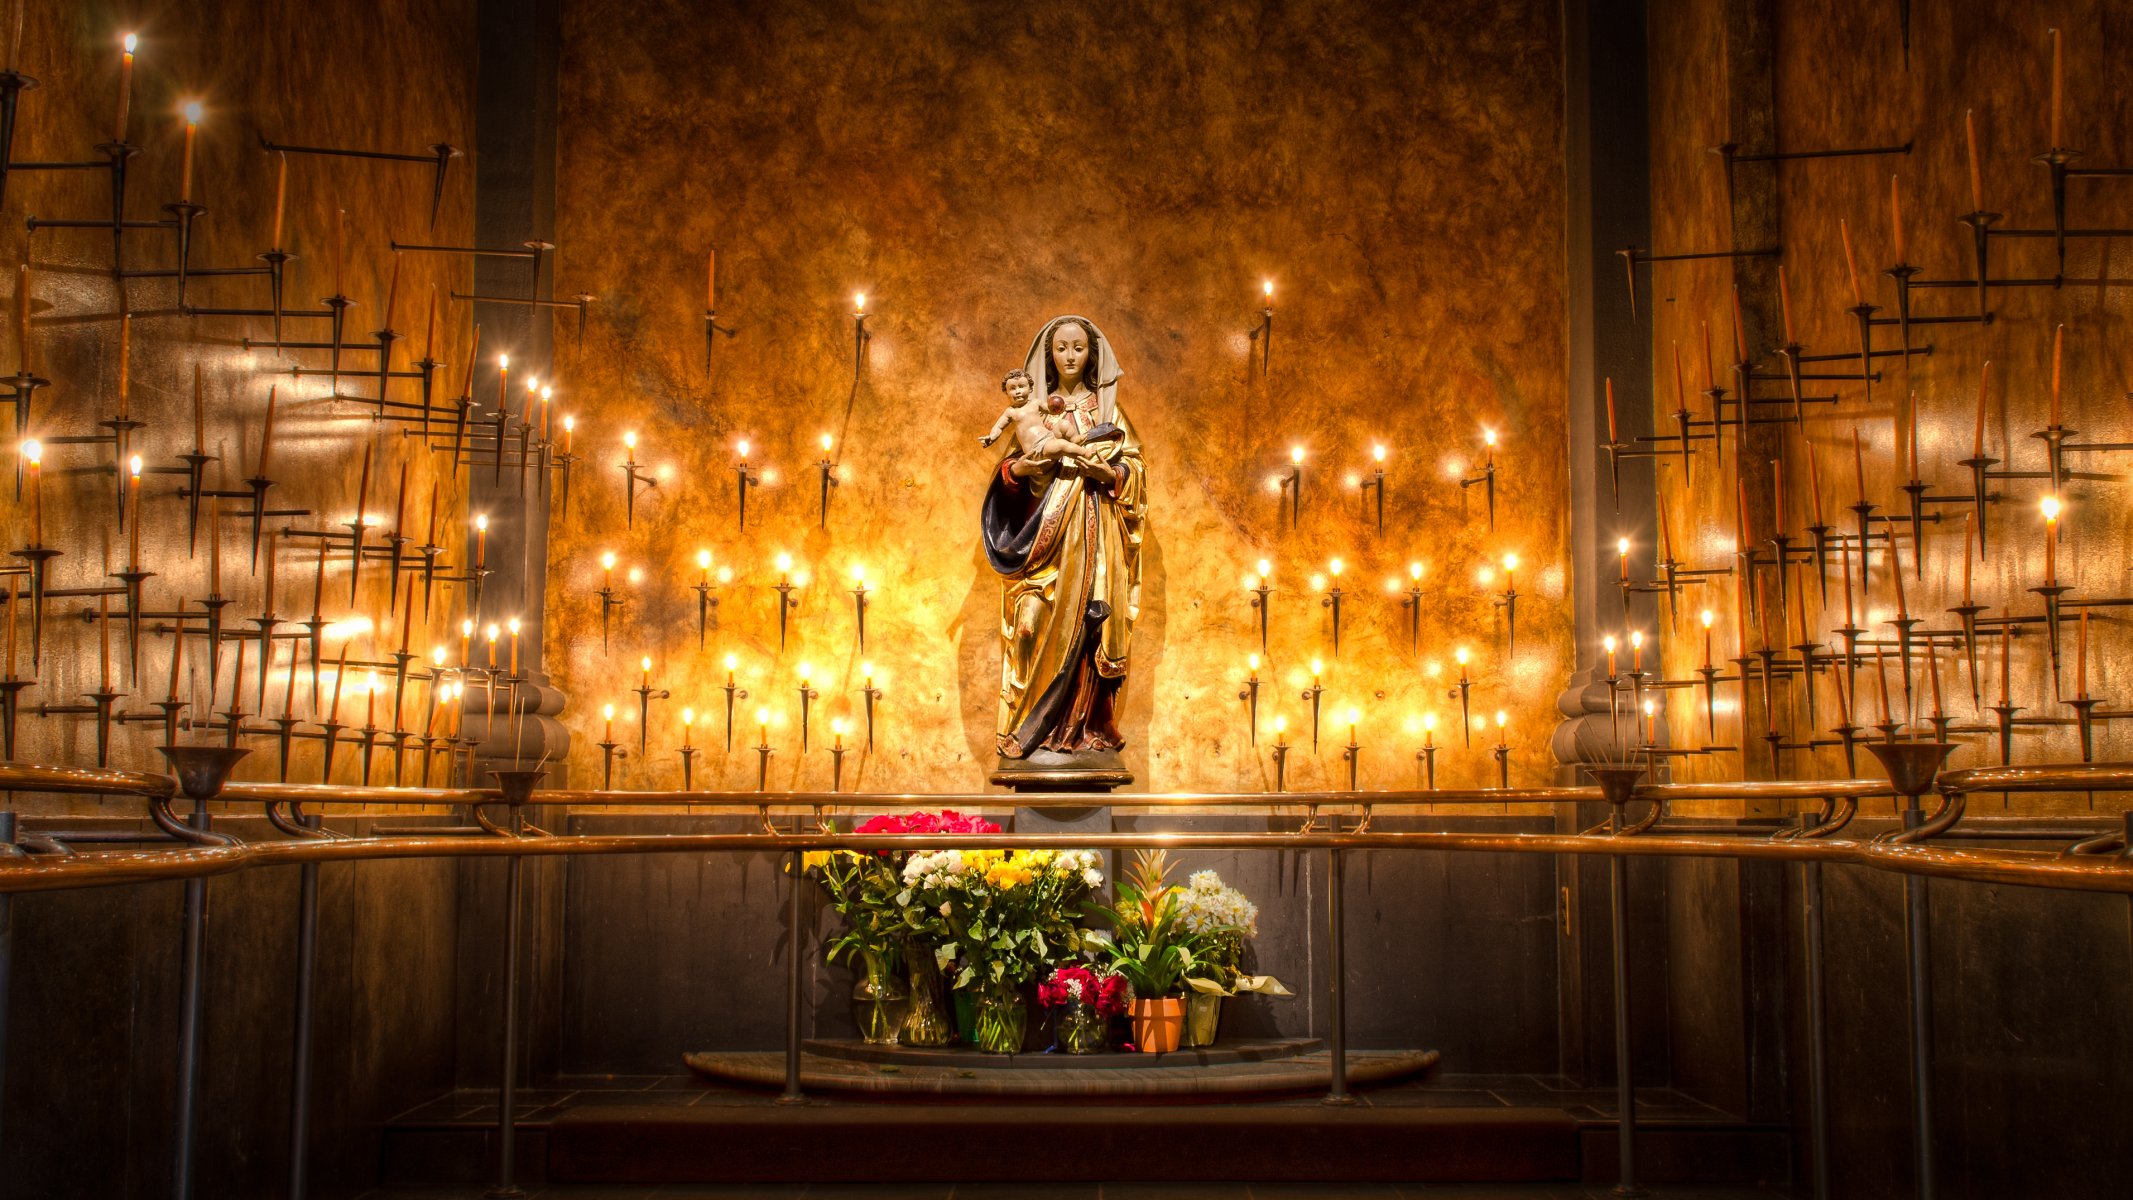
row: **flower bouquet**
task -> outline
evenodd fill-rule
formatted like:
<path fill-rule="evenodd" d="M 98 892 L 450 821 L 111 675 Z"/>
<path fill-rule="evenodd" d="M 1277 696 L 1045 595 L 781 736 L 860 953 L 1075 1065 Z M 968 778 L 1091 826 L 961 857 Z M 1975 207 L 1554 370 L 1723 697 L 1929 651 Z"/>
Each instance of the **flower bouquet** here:
<path fill-rule="evenodd" d="M 1272 975 L 1248 975 L 1241 970 L 1248 941 L 1256 935 L 1257 907 L 1238 890 L 1223 883 L 1216 871 L 1202 870 L 1191 875 L 1186 886 L 1175 893 L 1179 924 L 1207 938 L 1185 978 L 1187 988 L 1184 1046 L 1212 1045 L 1219 1025 L 1222 998 L 1245 992 L 1284 996 L 1292 994 Z"/>
<path fill-rule="evenodd" d="M 1125 1014 L 1132 998 L 1130 986 L 1122 976 L 1101 968 L 1093 969 L 1079 965 L 1060 966 L 1038 988 L 1039 1004 L 1054 1011 L 1055 1047 L 1069 1054 L 1094 1054 L 1107 1050 L 1107 1030 L 1110 1017 Z"/>
<path fill-rule="evenodd" d="M 952 979 L 953 986 L 973 993 L 976 1009 L 974 1040 L 980 1049 L 998 1054 L 1019 1051 L 1027 1019 L 1020 988 L 1082 948 L 1082 933 L 1073 922 L 1082 901 L 1103 882 L 1097 855 L 1089 851 L 996 851 L 949 849 L 912 854 L 903 865 L 897 902 L 911 937 L 932 946 L 937 966 Z"/>
<path fill-rule="evenodd" d="M 939 973 L 930 946 L 918 943 L 903 898 L 902 870 L 911 853 L 883 851 L 868 853 L 844 850 L 808 854 L 807 865 L 817 869 L 835 910 L 843 920 L 845 930 L 828 948 L 826 959 L 834 964 L 841 955 L 863 966 L 863 974 L 853 991 L 854 1014 L 864 1041 L 938 1047 L 952 1040 Z M 999 825 L 949 810 L 938 813 L 914 812 L 901 816 L 883 814 L 869 819 L 854 831 L 861 834 L 997 833 Z M 908 982 L 897 977 L 899 960 L 908 971 Z"/>

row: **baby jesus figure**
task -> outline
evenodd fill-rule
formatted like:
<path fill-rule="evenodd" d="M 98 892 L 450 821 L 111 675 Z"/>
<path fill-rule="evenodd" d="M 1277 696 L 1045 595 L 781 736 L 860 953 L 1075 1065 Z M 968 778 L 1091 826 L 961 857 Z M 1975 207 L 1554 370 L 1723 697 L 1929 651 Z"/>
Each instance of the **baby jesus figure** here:
<path fill-rule="evenodd" d="M 979 439 L 981 446 L 990 446 L 1012 427 L 1021 456 L 1026 459 L 1056 461 L 1067 457 L 1095 462 L 1098 452 L 1084 445 L 1073 432 L 1074 426 L 1060 397 L 1035 397 L 1033 380 L 1026 371 L 1017 368 L 1006 375 L 1001 384 L 1011 403 L 1001 414 L 990 431 Z"/>

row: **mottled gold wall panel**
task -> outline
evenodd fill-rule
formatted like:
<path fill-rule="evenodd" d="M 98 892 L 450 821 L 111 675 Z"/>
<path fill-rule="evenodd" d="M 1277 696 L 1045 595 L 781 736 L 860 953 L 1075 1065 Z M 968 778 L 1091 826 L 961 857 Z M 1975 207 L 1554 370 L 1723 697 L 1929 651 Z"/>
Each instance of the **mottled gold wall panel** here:
<path fill-rule="evenodd" d="M 1292 758 L 1293 787 L 1342 781 L 1333 712 L 1362 706 L 1365 786 L 1403 786 L 1416 778 L 1408 719 L 1433 710 L 1456 746 L 1453 644 L 1475 651 L 1475 711 L 1509 710 L 1516 778 L 1539 778 L 1569 651 L 1562 599 L 1564 318 L 1559 33 L 1554 5 L 1370 6 L 879 4 L 746 6 L 587 2 L 566 5 L 556 288 L 599 294 L 582 355 L 559 351 L 584 463 L 553 540 L 551 667 L 568 694 L 581 771 L 597 768 L 603 702 L 634 759 L 639 656 L 654 658 L 652 762 L 620 767 L 630 786 L 679 783 L 679 709 L 721 710 L 724 654 L 740 658 L 740 683 L 777 713 L 775 784 L 825 786 L 827 719 L 858 707 L 849 568 L 864 563 L 873 591 L 868 648 L 884 688 L 881 751 L 846 774 L 870 789 L 978 787 L 992 762 L 998 587 L 980 552 L 975 515 L 995 454 L 975 444 L 1001 408 L 997 382 L 1051 315 L 1082 312 L 1114 340 L 1126 373 L 1118 398 L 1145 440 L 1153 518 L 1123 723 L 1128 761 L 1146 787 L 1232 789 L 1272 784 L 1265 748 L 1277 712 L 1308 740 L 1299 693 L 1311 655 L 1332 659 L 1326 614 L 1305 579 L 1336 555 L 1350 563 L 1341 660 L 1327 672 L 1325 753 Z M 1257 629 L 1239 580 L 1261 556 L 1277 562 L 1262 748 L 1249 747 L 1239 693 Z M 1522 556 L 1517 667 L 1505 668 L 1496 613 L 1475 572 L 1507 551 Z M 1478 456 L 1484 423 L 1504 431 L 1500 532 L 1486 532 L 1479 488 L 1463 496 L 1451 473 Z M 1413 559 L 1428 564 L 1422 646 L 1435 678 L 1407 656 L 1407 617 L 1383 587 Z M 1374 440 L 1388 446 L 1387 536 L 1377 539 L 1345 477 L 1366 470 Z M 733 569 L 706 652 L 695 652 L 697 549 Z M 620 436 L 631 428 L 662 482 L 624 531 Z M 598 621 L 599 554 L 641 571 L 603 656 Z M 1269 481 L 1296 443 L 1307 449 L 1302 530 L 1281 530 Z M 784 653 L 777 652 L 773 557 L 785 551 L 810 572 Z M 734 444 L 745 437 L 776 480 L 750 496 L 748 533 L 735 532 Z M 1492 780 L 1491 735 L 1439 759 L 1443 783 Z M 1277 287 L 1271 379 L 1249 368 L 1263 277 Z M 717 248 L 720 338 L 708 382 L 703 361 L 704 251 Z M 827 530 L 817 529 L 816 438 L 834 435 L 839 479 Z M 798 760 L 796 671 L 815 667 L 817 753 Z M 754 786 L 753 754 L 699 760 L 698 785 Z M 852 295 L 863 290 L 873 339 L 855 388 Z"/>
<path fill-rule="evenodd" d="M 1905 65 L 1893 7 L 1820 4 L 1773 6 L 1779 150 L 1916 143 L 1912 155 L 1786 163 L 1777 172 L 1777 194 L 1797 335 L 1810 354 L 1854 351 L 1858 342 L 1837 222 L 1849 221 L 1869 299 L 1892 315 L 1896 289 L 1880 272 L 1895 262 L 1888 194 L 1891 174 L 1901 179 L 1908 258 L 1925 279 L 1972 277 L 1971 233 L 1955 219 L 1971 209 L 1963 112 L 1976 110 L 1987 207 L 2006 214 L 2005 227 L 2050 227 L 2047 172 L 2028 161 L 2048 145 L 2049 27 L 2066 30 L 2066 141 L 2087 151 L 2082 165 L 2126 166 L 2126 14 L 2116 5 L 1999 3 L 1914 7 L 1910 66 Z M 1849 441 L 1855 426 L 1863 439 L 1869 499 L 1884 509 L 1909 502 L 1896 486 L 1910 475 L 1895 456 L 1896 401 L 1917 393 L 1922 474 L 1935 495 L 1967 494 L 1980 365 L 1993 360 L 1985 452 L 2028 471 L 2043 468 L 2042 443 L 2029 435 L 2046 425 L 2053 327 L 2066 324 L 2064 422 L 2086 441 L 2125 441 L 2127 251 L 2119 240 L 2070 242 L 2064 288 L 1995 288 L 1992 325 L 1919 325 L 1913 339 L 1934 349 L 1903 368 L 1888 360 L 1869 404 L 1858 382 L 1836 384 L 1837 405 L 1810 406 L 1804 429 L 1786 433 L 1786 526 L 1796 534 L 1812 521 L 1805 446 L 1816 448 L 1824 509 L 1833 523 L 1857 495 Z M 1723 248 L 1728 236 L 1722 174 L 1708 148 L 1726 140 L 1723 5 L 1705 0 L 1663 0 L 1652 7 L 1654 246 L 1669 251 Z M 1723 264 L 1673 264 L 1653 285 L 1657 411 L 1667 423 L 1674 408 L 1669 345 L 1680 340 L 1692 390 L 1701 386 L 1698 322 L 1708 321 L 1724 364 L 1732 270 Z M 1986 559 L 1974 565 L 1975 600 L 2036 617 L 2043 574 L 2041 480 L 1996 480 Z M 2068 487 L 2058 570 L 2071 599 L 2123 597 L 2128 533 L 2121 481 L 2077 480 Z M 1680 556 L 1699 566 L 1727 566 L 1733 545 L 1733 474 L 1718 476 L 1701 455 L 1693 492 L 1670 465 L 1660 477 Z M 1944 520 L 1926 527 L 1922 581 L 1907 526 L 1901 539 L 1908 610 L 1936 628 L 1953 628 L 1962 585 L 1963 505 L 1943 506 Z M 2022 717 L 2071 718 L 2073 709 L 2056 701 L 2043 636 L 2023 636 L 2016 642 L 2011 687 Z M 2129 644 L 2121 609 L 2096 609 L 2088 685 L 2108 708 L 2121 705 Z M 2067 214 L 2073 227 L 2124 228 L 2133 216 L 2133 192 L 2120 179 L 2075 182 Z M 1994 278 L 2048 278 L 2057 270 L 2049 239 L 1994 239 Z M 2016 762 L 2078 760 L 2080 746 L 2071 726 L 2025 726 L 2016 734 Z M 1941 685 L 1958 728 L 1997 722 L 1971 708 L 1969 674 L 1944 654 Z M 1919 314 L 1975 312 L 1973 290 L 1913 291 Z M 1870 605 L 1875 622 L 1895 616 L 1896 596 L 1883 553 L 1876 551 Z M 1667 648 L 1668 673 L 1679 676 L 1701 663 L 1700 642 L 1686 622 Z M 1705 743 L 1701 708 L 1678 698 L 1671 711 L 1676 744 Z M 1997 739 L 1966 733 L 1952 765 L 1999 762 Z M 1818 641 L 1844 622 L 1833 560 L 1829 609 L 1809 612 Z M 1842 755 L 1788 756 L 1791 774 L 1842 774 Z M 2000 699 L 1998 640 L 1981 650 L 1987 706 Z M 2076 470 L 2122 472 L 2123 453 L 2070 456 Z M 2124 732 L 2098 725 L 2097 759 L 2124 758 Z M 2074 696 L 2074 627 L 2069 621 L 2062 645 L 2062 695 Z M 1735 777 L 1735 758 L 1686 763 L 1695 777 Z M 1855 708 L 1862 723 L 1879 719 L 1870 668 Z M 1823 682 L 1819 737 L 1835 724 L 1833 690 Z M 1797 696 L 1780 709 L 1781 724 L 1805 729 Z M 1751 328 L 1752 348 L 1783 341 L 1781 328 Z M 1922 658 L 1916 670 L 1921 715 L 1932 710 Z M 1734 720 L 1721 715 L 1718 740 L 1738 744 Z M 1721 617 L 1733 611 L 1731 584 L 1716 590 Z M 1895 330 L 1876 329 L 1877 347 L 1895 345 Z M 1719 630 L 1722 655 L 1733 640 L 1730 619 Z M 1891 657 L 1892 704 L 1903 705 Z"/>
<path fill-rule="evenodd" d="M 14 161 L 84 161 L 114 132 L 121 32 L 140 31 L 132 97 L 129 218 L 155 220 L 177 195 L 183 125 L 176 106 L 195 96 L 206 106 L 195 153 L 194 199 L 209 209 L 195 227 L 194 267 L 252 266 L 270 242 L 276 175 L 259 135 L 306 145 L 419 152 L 435 141 L 471 148 L 474 29 L 471 4 L 294 5 L 166 3 L 144 12 L 107 4 L 29 4 L 19 67 L 42 85 L 23 95 Z M 376 453 L 367 509 L 381 526 L 390 525 L 401 466 L 408 465 L 407 525 L 418 540 L 425 531 L 431 483 L 440 483 L 439 539 L 458 561 L 464 486 L 395 426 L 375 425 L 361 400 L 331 401 L 328 379 L 269 374 L 271 351 L 245 355 L 239 339 L 269 336 L 267 319 L 179 315 L 173 279 L 128 280 L 124 301 L 135 315 L 130 369 L 135 451 L 147 459 L 141 551 L 150 611 L 208 595 L 209 520 L 203 515 L 197 553 L 188 558 L 183 476 L 153 473 L 192 448 L 192 364 L 203 364 L 208 487 L 240 488 L 256 462 L 269 385 L 280 384 L 269 506 L 308 509 L 338 523 L 353 514 L 364 447 Z M 100 219 L 109 216 L 109 175 L 100 171 L 15 172 L 8 181 L 4 261 L 10 282 L 26 245 L 33 257 L 34 341 L 38 372 L 54 383 L 36 394 L 31 433 L 46 440 L 45 542 L 65 552 L 51 567 L 55 590 L 100 586 L 125 563 L 126 544 L 115 523 L 111 446 L 59 444 L 117 413 L 119 288 L 112 278 L 110 230 L 50 229 L 25 239 L 24 218 Z M 428 228 L 431 172 L 422 166 L 296 156 L 290 160 L 284 237 L 292 253 L 286 305 L 313 311 L 334 288 L 331 237 L 335 209 L 348 210 L 344 291 L 355 299 L 346 340 L 366 340 L 381 322 L 390 270 L 389 238 L 462 245 L 471 239 L 471 171 L 456 162 L 434 232 Z M 465 259 L 408 256 L 398 299 L 399 370 L 421 354 L 423 312 L 433 284 L 441 297 L 437 351 L 456 387 L 468 330 L 463 306 L 444 307 L 449 292 L 470 287 Z M 51 599 L 43 668 L 22 704 L 77 704 L 98 686 L 96 627 L 77 618 L 95 599 Z M 345 542 L 326 575 L 324 616 L 368 618 L 377 630 L 350 640 L 350 659 L 381 659 L 398 646 L 398 627 L 385 619 L 385 569 L 366 565 L 362 595 L 350 606 Z M 232 631 L 260 612 L 264 578 L 250 573 L 248 504 L 232 501 L 223 528 L 223 590 Z M 85 716 L 23 716 L 16 757 L 37 762 L 95 763 L 95 723 Z M 124 677 L 122 621 L 113 637 L 118 708 L 138 712 L 169 688 L 169 638 L 145 635 L 139 686 Z M 276 608 L 284 620 L 309 617 L 315 542 L 282 545 Z M 191 306 L 266 307 L 264 278 L 193 278 L 186 299 Z M 160 771 L 161 725 L 126 725 L 113 740 L 112 765 Z M 168 268 L 176 262 L 168 232 L 135 230 L 126 237 L 129 268 Z M 418 654 L 458 624 L 454 591 L 440 587 L 432 620 L 409 639 Z M 342 392 L 369 398 L 376 385 L 360 375 L 375 355 L 349 354 Z M 208 695 L 201 640 L 188 644 L 185 696 Z M 6 505 L 9 549 L 29 541 L 28 497 Z M 273 742 L 260 740 L 239 778 L 273 778 Z M 300 742 L 294 779 L 317 779 L 317 749 Z M 322 320 L 289 321 L 290 340 L 325 341 Z M 235 645 L 226 646 L 219 709 L 228 705 Z M 19 350 L 11 318 L 0 368 L 13 372 Z M 20 627 L 19 672 L 31 674 L 27 618 Z M 325 353 L 303 350 L 285 363 L 324 368 Z M 354 781 L 354 754 L 344 745 L 335 778 Z M 361 724 L 363 705 L 344 696 L 342 720 Z M 306 670 L 293 715 L 310 719 Z M 410 719 L 420 723 L 423 689 L 409 688 Z M 318 529 L 319 515 L 267 523 Z M 276 671 L 270 714 L 280 713 L 282 672 Z M 416 384 L 400 381 L 394 394 L 412 400 Z M 259 700 L 248 681 L 244 706 L 256 713 Z"/>

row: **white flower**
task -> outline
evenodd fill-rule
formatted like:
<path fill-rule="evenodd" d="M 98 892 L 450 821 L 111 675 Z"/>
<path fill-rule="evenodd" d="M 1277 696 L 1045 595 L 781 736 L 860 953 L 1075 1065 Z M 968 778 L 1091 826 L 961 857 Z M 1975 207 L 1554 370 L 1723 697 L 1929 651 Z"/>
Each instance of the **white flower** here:
<path fill-rule="evenodd" d="M 948 917 L 951 911 L 951 903 L 947 901 L 943 901 L 939 906 L 938 910 L 941 916 Z"/>
<path fill-rule="evenodd" d="M 1101 888 L 1103 881 L 1103 874 L 1097 869 L 1092 867 L 1083 871 L 1083 881 L 1089 888 L 1094 889 Z"/>

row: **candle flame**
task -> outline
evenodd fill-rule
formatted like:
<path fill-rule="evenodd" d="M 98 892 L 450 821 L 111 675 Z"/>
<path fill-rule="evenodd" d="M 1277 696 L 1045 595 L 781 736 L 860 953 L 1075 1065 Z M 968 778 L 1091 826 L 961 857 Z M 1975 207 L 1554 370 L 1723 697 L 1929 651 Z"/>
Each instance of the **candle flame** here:
<path fill-rule="evenodd" d="M 432 661 L 437 667 L 442 668 L 446 659 L 446 649 L 441 645 L 433 646 L 431 653 Z"/>
<path fill-rule="evenodd" d="M 553 388 L 548 385 L 543 385 L 540 389 L 540 394 L 543 404 L 547 403 L 552 399 Z"/>
<path fill-rule="evenodd" d="M 1503 561 L 1506 572 L 1515 571 L 1518 565 L 1519 559 L 1517 554 L 1516 553 L 1506 554 Z"/>
<path fill-rule="evenodd" d="M 866 309 L 866 295 L 863 291 L 855 294 L 855 312 L 863 315 Z"/>
<path fill-rule="evenodd" d="M 1409 574 L 1412 579 L 1418 582 L 1422 578 L 1424 571 L 1423 564 L 1418 561 L 1409 563 Z"/>
<path fill-rule="evenodd" d="M 775 557 L 775 565 L 782 574 L 791 570 L 793 560 L 789 554 L 781 553 Z"/>
<path fill-rule="evenodd" d="M 1385 446 L 1381 444 L 1373 445 L 1373 457 L 1375 461 L 1381 464 L 1386 460 L 1387 451 Z"/>
<path fill-rule="evenodd" d="M 1315 658 L 1311 660 L 1311 673 L 1315 679 L 1322 674 L 1323 670 L 1322 660 Z"/>
<path fill-rule="evenodd" d="M 498 365 L 500 372 L 508 369 L 510 359 L 508 353 L 500 353 L 498 356 Z"/>
<path fill-rule="evenodd" d="M 729 672 L 735 669 L 737 665 L 737 656 L 732 654 L 725 655 L 725 667 Z"/>
<path fill-rule="evenodd" d="M 2040 506 L 2044 517 L 2047 522 L 2056 521 L 2061 511 L 2061 503 L 2056 496 L 2046 496 L 2041 502 Z"/>
<path fill-rule="evenodd" d="M 856 583 L 863 585 L 866 577 L 866 570 L 863 564 L 854 563 L 852 567 L 852 577 Z"/>
<path fill-rule="evenodd" d="M 614 716 L 615 708 L 613 704 L 607 704 L 603 706 L 603 717 L 607 720 L 611 721 Z"/>
<path fill-rule="evenodd" d="M 1484 436 L 1485 445 L 1492 447 L 1496 446 L 1498 436 L 1495 430 L 1491 429 L 1484 429 Z"/>
<path fill-rule="evenodd" d="M 1714 613 L 1710 610 L 1706 609 L 1701 611 L 1700 618 L 1702 626 L 1707 630 L 1711 628 L 1714 622 Z"/>
<path fill-rule="evenodd" d="M 29 439 L 20 444 L 20 454 L 31 465 L 40 465 L 43 452 L 42 443 L 35 439 Z"/>
<path fill-rule="evenodd" d="M 827 433 L 823 433 L 820 438 L 820 444 L 825 454 L 831 450 L 833 443 L 833 436 Z"/>
<path fill-rule="evenodd" d="M 460 627 L 463 637 L 470 637 L 475 627 L 472 619 L 464 619 Z"/>
<path fill-rule="evenodd" d="M 841 718 L 833 718 L 831 724 L 832 732 L 839 737 L 842 737 L 845 733 L 849 731 L 849 723 Z"/>
<path fill-rule="evenodd" d="M 1497 710 L 1495 714 L 1495 721 L 1500 730 L 1507 725 L 1507 713 L 1503 710 Z"/>
<path fill-rule="evenodd" d="M 521 618 L 515 616 L 506 621 L 506 627 L 508 631 L 513 637 L 517 637 L 520 633 L 522 628 Z"/>
<path fill-rule="evenodd" d="M 486 514 L 478 514 L 475 519 L 475 526 L 477 531 L 486 532 L 489 525 L 489 520 Z"/>
<path fill-rule="evenodd" d="M 575 419 L 574 415 L 566 415 L 563 421 L 563 425 L 566 432 L 574 432 L 575 423 Z"/>
<path fill-rule="evenodd" d="M 1350 706 L 1346 712 L 1346 723 L 1352 727 L 1359 724 L 1361 714 L 1356 707 Z"/>
<path fill-rule="evenodd" d="M 1300 466 L 1304 456 L 1304 452 L 1302 446 L 1294 446 L 1291 450 L 1290 455 L 1292 463 Z"/>
<path fill-rule="evenodd" d="M 1270 561 L 1266 559 L 1260 559 L 1257 564 L 1257 574 L 1263 579 L 1270 576 L 1272 571 L 1272 565 Z"/>
<path fill-rule="evenodd" d="M 1654 715 L 1655 709 L 1653 701 L 1649 700 L 1645 700 L 1642 706 L 1644 714 L 1648 717 Z"/>
<path fill-rule="evenodd" d="M 485 631 L 487 639 L 492 643 L 497 640 L 500 634 L 500 626 L 492 622 L 487 626 Z"/>
<path fill-rule="evenodd" d="M 811 678 L 812 670 L 811 664 L 803 661 L 799 665 L 797 671 L 798 677 L 804 685 Z"/>
<path fill-rule="evenodd" d="M 1633 649 L 1640 649 L 1644 641 L 1644 635 L 1640 630 L 1630 632 L 1629 639 L 1630 643 Z"/>
<path fill-rule="evenodd" d="M 197 101 L 190 101 L 183 105 L 182 114 L 186 122 L 190 125 L 197 125 L 202 118 L 204 110 L 202 104 Z"/>
<path fill-rule="evenodd" d="M 612 571 L 617 561 L 615 553 L 611 552 L 602 553 L 601 560 L 604 571 Z"/>
<path fill-rule="evenodd" d="M 644 656 L 641 660 L 641 669 L 645 671 L 649 671 L 651 667 L 651 660 L 649 656 Z"/>
<path fill-rule="evenodd" d="M 1433 712 L 1423 715 L 1423 728 L 1427 731 L 1433 731 L 1437 723 L 1437 715 Z"/>
<path fill-rule="evenodd" d="M 1603 649 L 1610 654 L 1615 652 L 1617 645 L 1616 638 L 1610 634 L 1603 637 Z"/>
<path fill-rule="evenodd" d="M 1618 555 L 1626 557 L 1630 547 L 1630 540 L 1626 537 L 1619 537 L 1617 543 Z"/>
<path fill-rule="evenodd" d="M 685 707 L 682 712 L 681 719 L 684 726 L 690 726 L 694 724 L 695 714 L 693 708 Z"/>
<path fill-rule="evenodd" d="M 530 395 L 538 393 L 540 389 L 540 383 L 538 377 L 529 376 L 526 383 L 526 389 Z"/>
<path fill-rule="evenodd" d="M 1289 725 L 1285 716 L 1277 716 L 1274 722 L 1275 732 L 1279 735 L 1284 735 Z"/>
<path fill-rule="evenodd" d="M 874 675 L 874 669 L 871 662 L 862 662 L 862 674 L 870 683 Z"/>
<path fill-rule="evenodd" d="M 1257 654 L 1252 654 L 1248 656 L 1248 665 L 1251 670 L 1255 672 L 1258 670 L 1261 664 L 1261 657 Z"/>
<path fill-rule="evenodd" d="M 124 36 L 122 44 L 124 52 L 129 55 L 133 54 L 136 50 L 138 45 L 138 35 L 133 33 L 129 33 Z"/>
<path fill-rule="evenodd" d="M 1469 651 L 1463 646 L 1455 649 L 1454 656 L 1456 662 L 1463 666 L 1469 662 Z"/>
<path fill-rule="evenodd" d="M 143 468 L 143 460 L 141 455 L 132 455 L 129 461 L 129 467 L 132 478 L 137 481 L 141 475 Z"/>
<path fill-rule="evenodd" d="M 756 713 L 759 726 L 767 726 L 770 720 L 770 711 L 766 708 L 759 708 Z"/>
<path fill-rule="evenodd" d="M 1274 282 L 1270 279 L 1263 280 L 1263 294 L 1270 302 L 1274 289 Z"/>
<path fill-rule="evenodd" d="M 745 462 L 750 452 L 750 442 L 744 439 L 737 442 L 737 451 L 741 459 Z"/>
<path fill-rule="evenodd" d="M 637 434 L 633 431 L 626 431 L 623 438 L 626 448 L 633 451 L 636 447 L 637 443 Z"/>
<path fill-rule="evenodd" d="M 708 571 L 712 558 L 711 552 L 706 549 L 700 549 L 697 553 L 697 562 L 700 568 Z"/>
<path fill-rule="evenodd" d="M 1337 557 L 1330 560 L 1329 565 L 1329 570 L 1331 574 L 1337 578 L 1343 573 L 1344 567 L 1344 561 Z"/>

